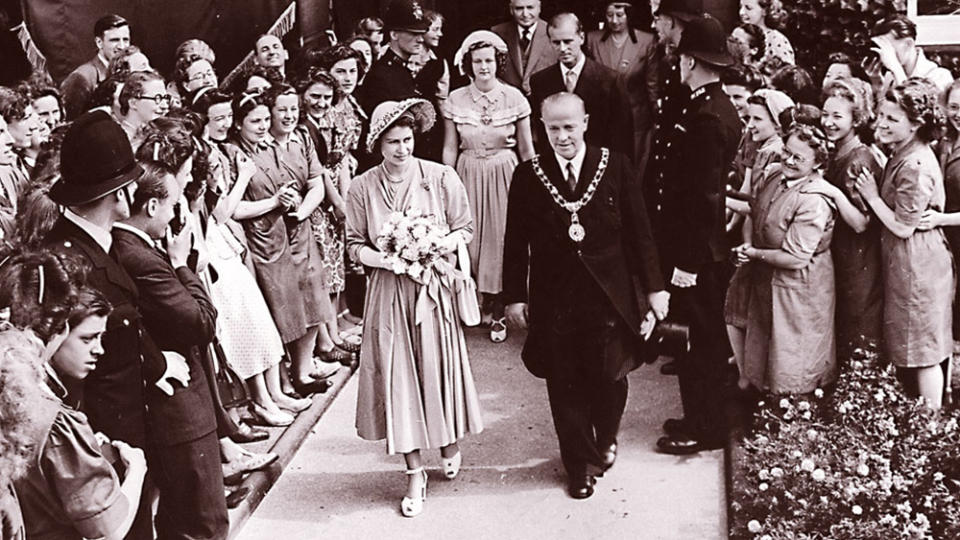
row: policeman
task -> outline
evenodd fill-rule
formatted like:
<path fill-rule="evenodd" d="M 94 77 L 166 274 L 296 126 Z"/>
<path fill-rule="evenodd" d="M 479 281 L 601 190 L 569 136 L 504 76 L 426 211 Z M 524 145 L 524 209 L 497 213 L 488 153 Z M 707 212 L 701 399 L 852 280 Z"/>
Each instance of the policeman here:
<path fill-rule="evenodd" d="M 357 92 L 357 100 L 369 116 L 378 105 L 385 101 L 401 101 L 407 98 L 418 96 L 413 76 L 407 67 L 407 61 L 412 55 L 419 54 L 424 51 L 424 36 L 431 24 L 417 0 L 394 0 L 389 6 L 384 19 L 385 27 L 389 32 L 390 39 L 388 47 L 382 56 L 374 62 Z"/>
<path fill-rule="evenodd" d="M 658 451 L 674 454 L 687 454 L 722 446 L 725 437 L 722 396 L 725 370 L 729 351 L 723 317 L 724 296 L 729 277 L 728 249 L 725 232 L 724 205 L 725 185 L 743 128 L 735 107 L 723 91 L 720 76 L 720 70 L 734 62 L 727 51 L 725 33 L 717 20 L 708 16 L 689 20 L 677 49 L 680 81 L 692 91 L 689 102 L 673 132 L 663 157 L 662 183 L 659 189 L 659 235 L 656 239 L 672 299 L 671 313 L 675 320 L 689 326 L 690 351 L 677 365 L 684 418 L 668 420 L 663 426 L 667 435 L 656 442 Z"/>

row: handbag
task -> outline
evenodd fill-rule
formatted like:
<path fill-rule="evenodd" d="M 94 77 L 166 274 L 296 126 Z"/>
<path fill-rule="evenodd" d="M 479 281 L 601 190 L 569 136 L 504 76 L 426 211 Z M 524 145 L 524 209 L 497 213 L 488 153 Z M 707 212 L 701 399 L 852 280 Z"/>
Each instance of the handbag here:
<path fill-rule="evenodd" d="M 462 278 L 457 280 L 459 284 L 457 295 L 457 305 L 460 318 L 463 323 L 467 326 L 475 326 L 479 324 L 481 320 L 481 316 L 477 293 L 477 287 L 475 282 L 471 275 L 469 255 L 466 244 L 462 239 L 458 242 L 457 251 L 458 265 Z"/>

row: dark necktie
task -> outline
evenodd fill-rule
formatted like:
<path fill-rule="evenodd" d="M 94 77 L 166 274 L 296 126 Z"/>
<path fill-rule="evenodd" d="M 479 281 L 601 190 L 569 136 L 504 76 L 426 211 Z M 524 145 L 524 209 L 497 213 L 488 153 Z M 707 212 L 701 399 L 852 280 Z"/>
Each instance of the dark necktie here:
<path fill-rule="evenodd" d="M 526 52 L 530 44 L 530 35 L 529 37 L 530 30 L 529 28 L 525 28 L 521 30 L 520 41 L 521 52 L 524 53 Z"/>
<path fill-rule="evenodd" d="M 572 194 L 576 191 L 577 183 L 577 178 L 574 172 L 574 168 L 572 162 L 567 162 L 567 182 Z"/>

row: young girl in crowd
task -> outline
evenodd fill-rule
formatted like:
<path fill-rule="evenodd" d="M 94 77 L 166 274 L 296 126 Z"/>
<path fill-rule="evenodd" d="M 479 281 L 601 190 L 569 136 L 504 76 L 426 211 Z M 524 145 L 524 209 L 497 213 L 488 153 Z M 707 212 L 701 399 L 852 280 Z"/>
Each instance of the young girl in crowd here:
<path fill-rule="evenodd" d="M 58 257 L 47 253 L 25 253 L 5 261 L 0 269 L 0 279 L 5 285 L 0 292 L 0 305 L 7 321 L 0 324 L 0 403 L 4 412 L 0 426 L 1 463 L 11 470 L 23 517 L 21 527 L 27 537 L 86 538 L 122 539 L 130 530 L 137 515 L 146 468 L 143 451 L 120 441 L 110 441 L 93 432 L 85 416 L 64 401 L 76 403 L 79 396 L 72 392 L 95 366 L 102 349 L 100 342 L 111 307 L 100 294 L 77 284 L 82 275 Z"/>

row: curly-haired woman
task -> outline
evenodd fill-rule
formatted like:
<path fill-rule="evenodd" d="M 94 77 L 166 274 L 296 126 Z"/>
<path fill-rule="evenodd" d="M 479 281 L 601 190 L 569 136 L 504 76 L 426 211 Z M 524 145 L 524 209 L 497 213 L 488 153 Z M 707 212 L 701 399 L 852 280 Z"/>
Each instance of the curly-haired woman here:
<path fill-rule="evenodd" d="M 938 137 L 942 120 L 936 87 L 926 79 L 912 78 L 890 90 L 880 105 L 875 132 L 877 142 L 892 151 L 879 183 L 870 171 L 861 171 L 856 183 L 857 189 L 882 224 L 881 239 L 884 285 L 883 353 L 898 369 L 898 373 L 908 395 L 924 397 L 931 408 L 940 408 L 944 387 L 944 376 L 939 364 L 952 355 L 952 303 L 955 284 L 950 250 L 943 229 L 920 230 L 919 224 L 926 210 L 942 211 L 945 204 L 945 191 L 941 169 L 930 144 Z"/>

